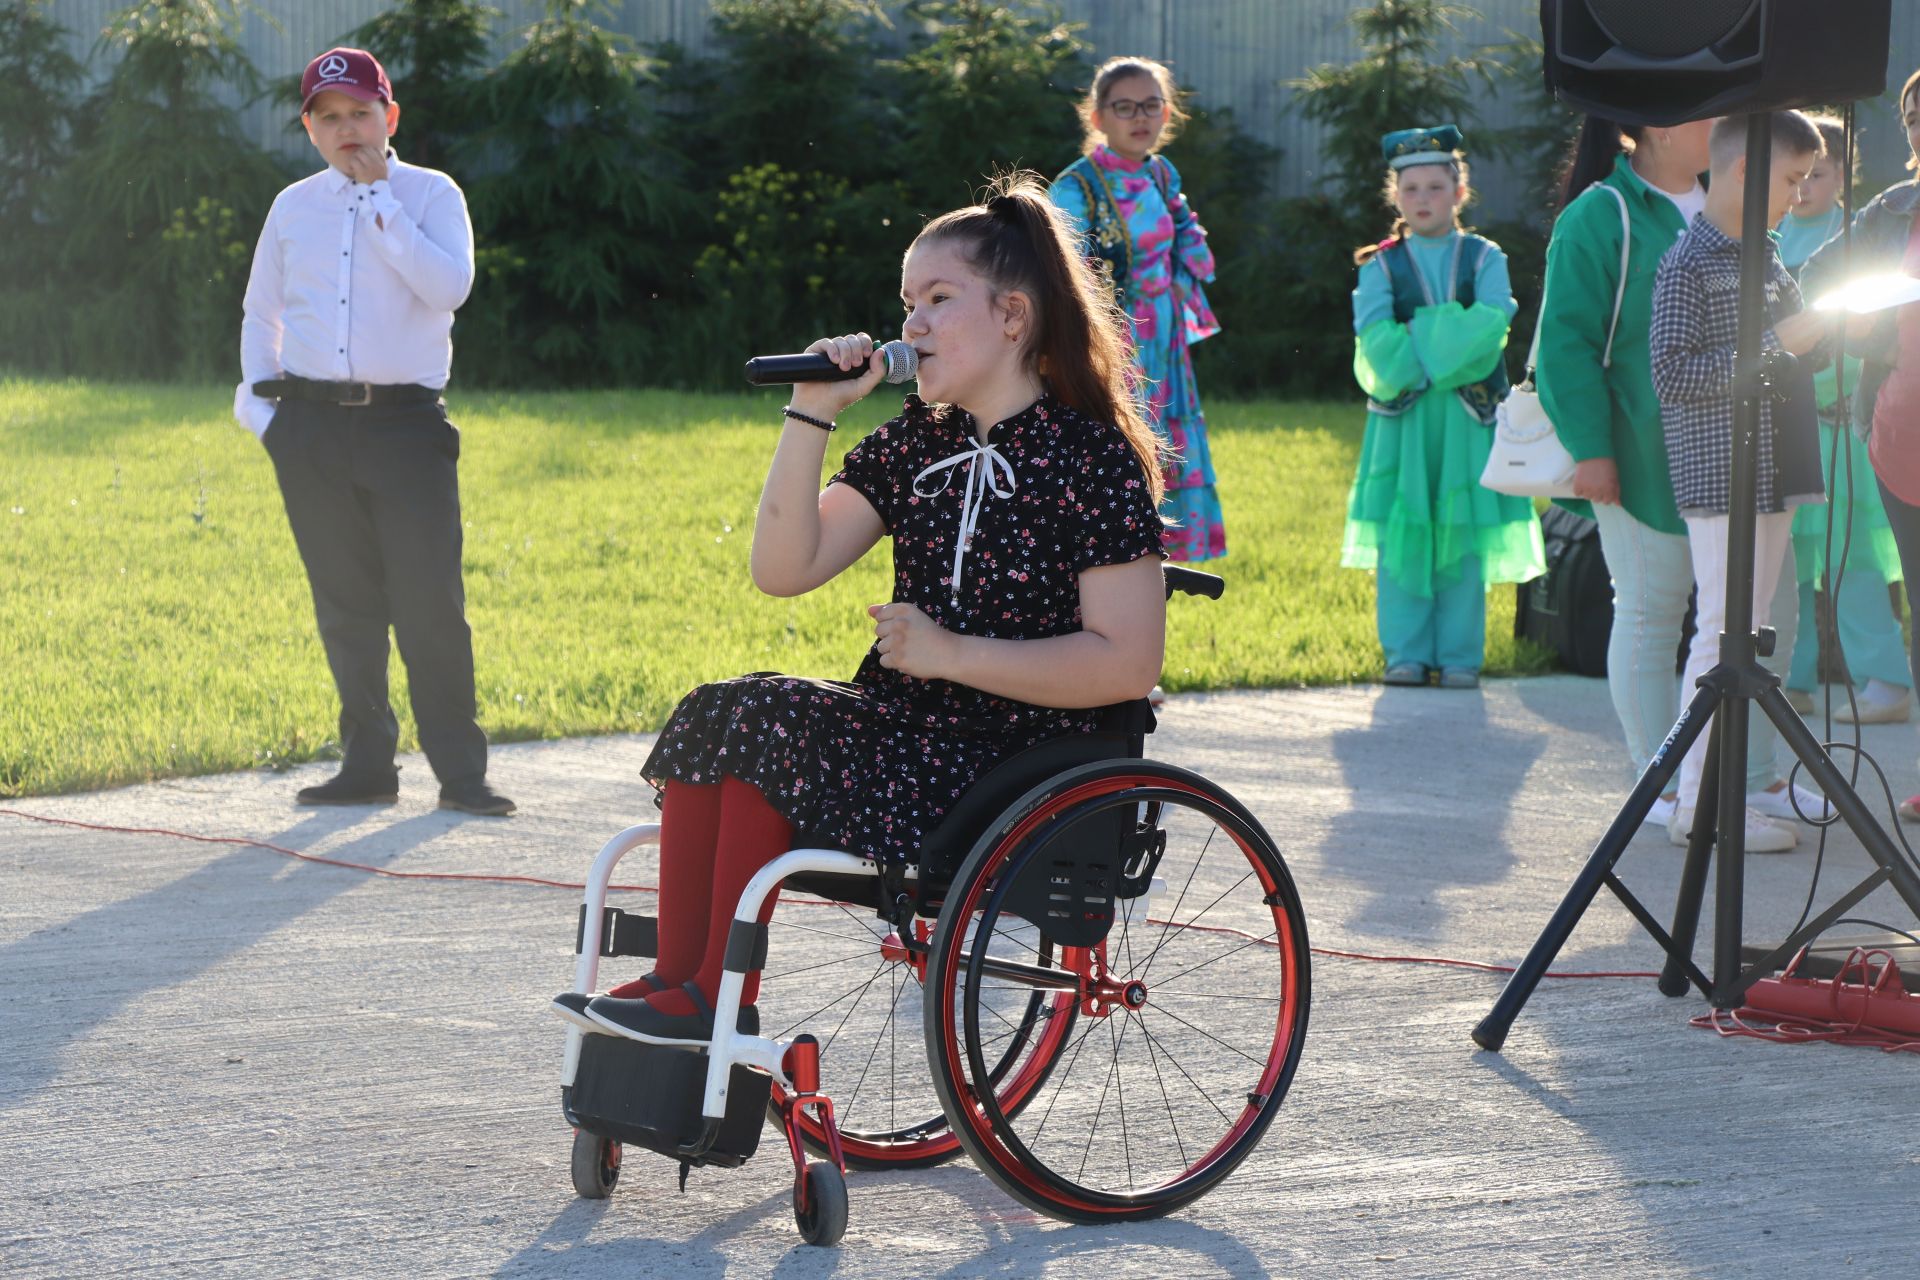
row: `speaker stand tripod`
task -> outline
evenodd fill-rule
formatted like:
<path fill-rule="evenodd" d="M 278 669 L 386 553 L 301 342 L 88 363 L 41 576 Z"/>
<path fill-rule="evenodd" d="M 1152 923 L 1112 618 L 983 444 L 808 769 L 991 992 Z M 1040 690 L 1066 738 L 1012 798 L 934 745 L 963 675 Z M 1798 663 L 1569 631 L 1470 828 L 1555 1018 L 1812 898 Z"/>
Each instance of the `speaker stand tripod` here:
<path fill-rule="evenodd" d="M 1756 662 L 1762 642 L 1771 649 L 1772 631 L 1757 639 L 1752 619 L 1757 491 L 1757 436 L 1760 414 L 1763 299 L 1769 257 L 1767 192 L 1772 155 L 1771 117 L 1763 112 L 1748 118 L 1737 350 L 1741 369 L 1733 428 L 1725 621 L 1719 664 L 1709 671 L 1544 929 L 1472 1036 L 1482 1049 L 1500 1050 L 1517 1016 L 1603 885 L 1611 890 L 1668 955 L 1658 986 L 1669 997 L 1683 994 L 1691 982 L 1719 1009 L 1738 1008 L 1748 988 L 1886 882 L 1920 918 L 1920 873 L 1873 816 L 1784 697 L 1777 677 Z M 1744 885 L 1745 781 L 1750 709 L 1762 710 L 1877 866 L 1868 876 L 1753 965 L 1742 970 L 1741 942 Z M 1711 725 L 1705 766 L 1670 935 L 1616 875 L 1613 869 L 1695 740 Z M 1691 959 L 1710 860 L 1716 856 L 1714 974 L 1709 981 Z"/>

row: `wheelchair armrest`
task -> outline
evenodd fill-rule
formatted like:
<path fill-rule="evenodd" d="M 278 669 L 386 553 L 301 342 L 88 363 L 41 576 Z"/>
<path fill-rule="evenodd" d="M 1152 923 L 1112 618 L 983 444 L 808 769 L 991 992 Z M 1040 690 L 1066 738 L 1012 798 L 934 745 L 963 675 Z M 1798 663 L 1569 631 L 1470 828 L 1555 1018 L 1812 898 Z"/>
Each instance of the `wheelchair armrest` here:
<path fill-rule="evenodd" d="M 1189 595 L 1198 595 L 1217 600 L 1222 596 L 1225 584 L 1221 577 L 1169 563 L 1163 566 L 1168 599 L 1176 592 Z"/>

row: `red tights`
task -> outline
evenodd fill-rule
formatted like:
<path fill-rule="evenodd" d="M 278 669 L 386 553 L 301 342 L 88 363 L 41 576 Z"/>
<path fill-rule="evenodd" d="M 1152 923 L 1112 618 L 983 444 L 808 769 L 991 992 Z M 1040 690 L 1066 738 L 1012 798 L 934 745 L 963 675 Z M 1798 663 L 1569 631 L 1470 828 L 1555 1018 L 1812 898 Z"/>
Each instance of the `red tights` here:
<path fill-rule="evenodd" d="M 660 855 L 659 938 L 655 985 L 636 980 L 609 991 L 616 997 L 645 996 L 665 1014 L 693 1013 L 694 1005 L 680 985 L 690 980 L 710 1003 L 716 1000 L 731 921 L 745 887 L 754 874 L 792 846 L 793 828 L 752 784 L 727 775 L 717 785 L 668 781 L 663 799 Z M 760 973 L 748 972 L 740 1001 L 743 1005 L 757 1002 Z M 758 918 L 764 924 L 770 915 L 776 896 L 770 894 Z"/>

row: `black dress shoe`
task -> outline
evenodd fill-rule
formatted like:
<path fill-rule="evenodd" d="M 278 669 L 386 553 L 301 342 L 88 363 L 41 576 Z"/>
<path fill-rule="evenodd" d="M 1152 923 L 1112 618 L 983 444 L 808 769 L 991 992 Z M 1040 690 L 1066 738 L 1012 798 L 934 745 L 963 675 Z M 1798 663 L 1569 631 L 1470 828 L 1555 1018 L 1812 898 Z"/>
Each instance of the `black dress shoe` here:
<path fill-rule="evenodd" d="M 633 1039 L 655 1044 L 705 1047 L 713 1040 L 714 1013 L 704 996 L 690 983 L 684 987 L 693 997 L 697 1012 L 684 1015 L 664 1014 L 644 998 L 629 999 L 601 996 L 592 998 L 585 1007 L 585 1015 L 605 1030 Z M 737 1027 L 742 1034 L 759 1035 L 759 1021 L 756 1006 L 744 1005 L 740 1009 Z"/>
<path fill-rule="evenodd" d="M 587 1004 L 595 998 L 592 994 L 569 991 L 556 996 L 550 1006 L 553 1012 L 586 1032 L 598 1034 L 611 1034 L 607 1028 L 589 1018 L 586 1013 Z"/>
<path fill-rule="evenodd" d="M 506 816 L 516 812 L 514 802 L 495 791 L 483 779 L 441 787 L 439 807 L 485 816 Z"/>
<path fill-rule="evenodd" d="M 296 793 L 296 802 L 303 805 L 357 805 L 390 804 L 397 802 L 397 775 L 352 776 L 342 773 L 324 783 L 304 788 Z"/>

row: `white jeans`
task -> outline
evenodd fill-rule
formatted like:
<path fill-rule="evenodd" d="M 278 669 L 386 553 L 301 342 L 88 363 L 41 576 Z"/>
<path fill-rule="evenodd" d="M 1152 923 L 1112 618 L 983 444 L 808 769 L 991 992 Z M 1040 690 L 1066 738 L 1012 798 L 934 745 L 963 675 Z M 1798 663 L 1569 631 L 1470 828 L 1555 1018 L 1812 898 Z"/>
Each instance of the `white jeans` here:
<path fill-rule="evenodd" d="M 1729 541 L 1729 516 L 1685 516 L 1696 587 L 1696 631 L 1691 643 L 1681 687 L 1682 701 L 1692 700 L 1697 680 L 1719 661 L 1719 637 L 1726 620 L 1726 578 Z M 1790 547 L 1792 512 L 1763 513 L 1757 516 L 1753 590 L 1753 627 L 1766 626 Z M 1764 714 L 1755 709 L 1749 717 L 1749 790 L 1754 789 L 1752 775 L 1764 764 L 1770 774 L 1776 736 Z M 1680 768 L 1678 792 L 1682 806 L 1696 805 L 1709 734 L 1703 731 L 1686 755 Z M 1792 647 L 1790 635 L 1768 661 L 1769 668 L 1782 663 Z"/>
<path fill-rule="evenodd" d="M 1640 522 L 1621 505 L 1594 503 L 1593 512 L 1615 595 L 1608 651 L 1608 689 L 1624 733 L 1633 775 L 1637 780 L 1669 733 L 1678 715 L 1674 670 L 1692 583 L 1692 561 L 1687 537 L 1662 533 Z"/>

